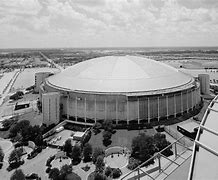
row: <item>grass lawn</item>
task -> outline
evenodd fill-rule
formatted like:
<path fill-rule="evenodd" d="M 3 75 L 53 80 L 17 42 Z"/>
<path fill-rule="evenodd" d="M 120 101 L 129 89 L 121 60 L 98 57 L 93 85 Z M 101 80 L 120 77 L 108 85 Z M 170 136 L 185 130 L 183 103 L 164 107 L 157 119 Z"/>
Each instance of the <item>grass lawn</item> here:
<path fill-rule="evenodd" d="M 72 172 L 72 173 L 67 175 L 66 180 L 81 180 L 81 177 L 76 174 L 77 173 Z"/>
<path fill-rule="evenodd" d="M 139 132 L 142 133 L 144 132 L 145 133 L 148 135 L 154 135 L 155 133 L 156 132 L 152 129 L 145 129 L 141 130 L 130 130 L 132 131 L 124 130 L 117 130 L 115 134 L 113 134 L 111 139 L 112 141 L 112 142 L 109 146 L 105 147 L 103 144 L 103 138 L 102 134 L 103 130 L 102 129 L 100 134 L 94 135 L 94 133 L 93 132 L 91 138 L 89 142 L 91 144 L 93 148 L 98 147 L 102 147 L 100 148 L 106 149 L 110 147 L 117 146 L 124 146 L 131 150 L 132 139 L 137 136 L 138 136 Z"/>

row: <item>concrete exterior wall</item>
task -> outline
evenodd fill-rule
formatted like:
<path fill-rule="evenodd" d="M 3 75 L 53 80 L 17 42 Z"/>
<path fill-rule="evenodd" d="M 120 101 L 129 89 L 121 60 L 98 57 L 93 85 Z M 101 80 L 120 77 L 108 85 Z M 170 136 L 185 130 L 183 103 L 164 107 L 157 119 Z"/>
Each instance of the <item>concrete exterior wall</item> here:
<path fill-rule="evenodd" d="M 52 92 L 48 93 L 42 94 L 42 107 L 43 119 L 43 123 L 47 125 L 54 124 L 52 123 L 57 124 L 59 122 L 60 118 L 60 94 L 57 92 Z"/>
<path fill-rule="evenodd" d="M 191 88 L 176 92 L 162 94 L 149 96 L 133 96 L 106 94 L 92 94 L 73 92 L 69 92 L 59 91 L 65 95 L 61 99 L 63 106 L 63 114 L 69 119 L 73 119 L 77 121 L 93 123 L 109 119 L 114 121 L 116 123 L 125 123 L 129 124 L 134 122 L 135 123 L 150 122 L 155 120 L 158 121 L 162 118 L 167 118 L 170 116 L 176 116 L 177 114 L 181 114 L 190 110 L 200 103 L 200 91 L 199 84 L 195 85 L 197 86 Z M 45 86 L 47 91 L 57 91 L 57 90 L 49 86 Z"/>
<path fill-rule="evenodd" d="M 200 90 L 201 94 L 207 94 L 207 96 L 210 92 L 210 78 L 209 74 L 199 74 L 198 76 L 200 83 Z"/>

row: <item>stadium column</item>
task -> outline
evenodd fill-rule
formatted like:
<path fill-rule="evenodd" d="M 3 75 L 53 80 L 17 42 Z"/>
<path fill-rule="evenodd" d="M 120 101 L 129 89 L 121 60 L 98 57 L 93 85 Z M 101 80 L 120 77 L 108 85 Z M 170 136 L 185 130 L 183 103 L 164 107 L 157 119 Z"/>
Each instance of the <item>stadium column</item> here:
<path fill-rule="evenodd" d="M 138 112 L 138 124 L 140 124 L 140 109 L 139 98 L 137 96 L 137 100 Z"/>
<path fill-rule="evenodd" d="M 67 118 L 69 121 L 69 93 L 67 96 Z"/>
<path fill-rule="evenodd" d="M 107 100 L 105 98 L 105 121 L 107 118 Z"/>
<path fill-rule="evenodd" d="M 95 124 L 97 122 L 96 113 L 96 95 L 95 97 L 95 105 L 94 103 L 95 113 L 94 111 L 95 115 Z"/>
<path fill-rule="evenodd" d="M 118 124 L 118 101 L 116 96 L 116 124 Z"/>
<path fill-rule="evenodd" d="M 181 114 L 183 114 L 183 95 L 181 90 L 181 97 L 180 95 L 181 99 Z"/>
<path fill-rule="evenodd" d="M 150 100 L 148 96 L 148 123 L 150 123 Z"/>
<path fill-rule="evenodd" d="M 87 105 L 86 98 L 85 96 L 84 103 L 84 108 L 85 106 L 84 111 L 85 111 L 84 116 L 85 122 L 86 124 L 87 114 L 87 106 L 86 108 Z"/>
<path fill-rule="evenodd" d="M 188 89 L 186 92 L 186 98 L 187 102 L 186 100 L 187 109 L 187 113 L 189 108 L 188 105 Z"/>
<path fill-rule="evenodd" d="M 168 99 L 168 95 L 166 95 L 166 101 L 167 113 L 167 120 L 169 116 L 169 108 L 168 110 L 169 107 L 168 102 L 169 104 Z"/>
<path fill-rule="evenodd" d="M 173 97 L 174 97 L 174 117 L 176 117 L 176 100 L 175 93 Z"/>
<path fill-rule="evenodd" d="M 193 101 L 194 103 L 193 98 L 193 92 L 194 92 L 192 88 L 191 95 L 191 107 L 193 111 L 194 106 Z"/>
<path fill-rule="evenodd" d="M 197 104 L 197 93 L 198 93 L 196 88 L 195 91 L 195 107 Z"/>
<path fill-rule="evenodd" d="M 160 119 L 160 99 L 158 95 L 158 123 Z"/>
<path fill-rule="evenodd" d="M 75 98 L 75 118 L 77 122 L 77 99 L 78 99 L 76 95 Z"/>
<path fill-rule="evenodd" d="M 127 106 L 127 124 L 129 124 L 129 108 L 128 97 L 126 98 L 127 104 L 126 103 Z"/>

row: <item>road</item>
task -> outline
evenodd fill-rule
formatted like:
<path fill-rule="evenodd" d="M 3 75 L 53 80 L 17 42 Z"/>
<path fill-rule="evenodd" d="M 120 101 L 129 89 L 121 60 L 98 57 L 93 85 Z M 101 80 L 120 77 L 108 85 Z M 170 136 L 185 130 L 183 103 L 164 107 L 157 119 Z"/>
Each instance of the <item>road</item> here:
<path fill-rule="evenodd" d="M 49 63 L 54 66 L 61 71 L 65 70 L 64 69 L 64 68 L 57 64 L 52 60 L 50 59 L 41 52 L 39 52 L 42 57 Z"/>
<path fill-rule="evenodd" d="M 14 75 L 10 81 L 9 82 L 7 86 L 7 88 L 6 86 L 2 94 L 1 93 L 0 103 L 0 107 L 4 101 L 4 100 L 7 96 L 10 91 L 10 90 L 17 78 L 21 71 L 21 70 L 17 71 L 16 71 Z"/>

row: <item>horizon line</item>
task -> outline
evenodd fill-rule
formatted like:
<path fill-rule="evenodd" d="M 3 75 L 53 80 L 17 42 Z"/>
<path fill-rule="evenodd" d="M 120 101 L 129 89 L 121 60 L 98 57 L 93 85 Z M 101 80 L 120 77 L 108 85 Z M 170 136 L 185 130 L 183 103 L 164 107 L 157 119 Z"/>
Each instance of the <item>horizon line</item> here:
<path fill-rule="evenodd" d="M 122 48 L 218 48 L 218 44 L 217 46 L 115 46 L 97 47 L 99 46 L 93 47 L 31 47 L 33 48 L 27 47 L 18 47 L 4 48 L 0 48 L 0 50 L 3 50 L 18 49 L 16 50 L 21 49 L 31 49 L 29 50 L 34 49 L 105 49 Z"/>

